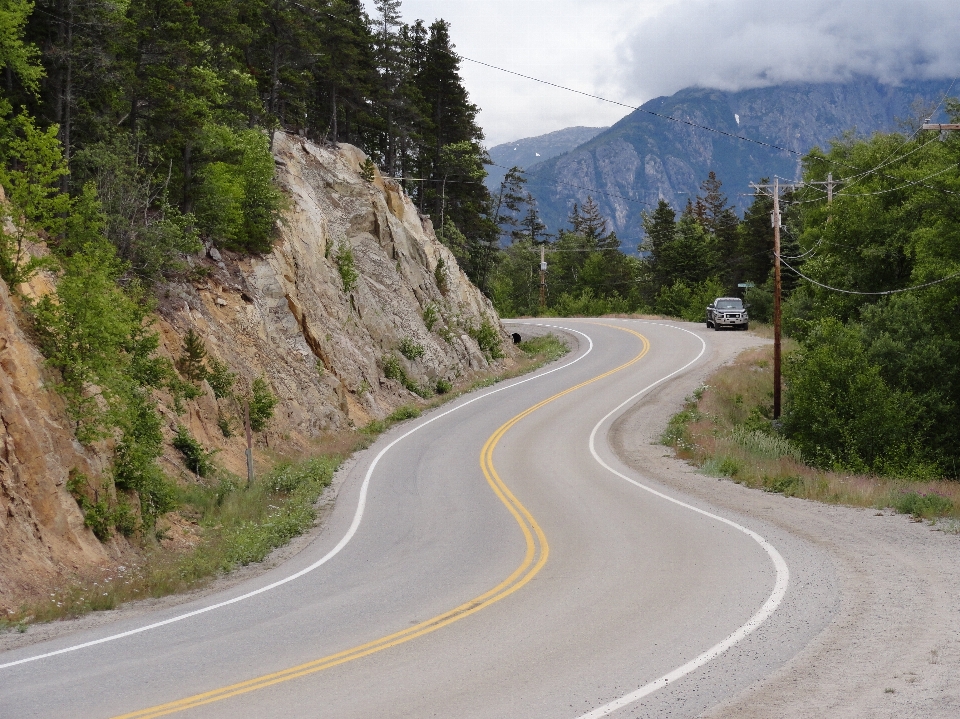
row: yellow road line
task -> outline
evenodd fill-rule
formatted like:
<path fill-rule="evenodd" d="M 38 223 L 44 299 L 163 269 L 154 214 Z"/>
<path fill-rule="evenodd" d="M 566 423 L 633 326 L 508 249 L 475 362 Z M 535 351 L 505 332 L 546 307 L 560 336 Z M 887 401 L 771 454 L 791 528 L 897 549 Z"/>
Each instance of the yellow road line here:
<path fill-rule="evenodd" d="M 529 512 L 513 494 L 497 473 L 493 461 L 493 450 L 506 432 L 523 419 L 548 404 L 583 387 L 603 379 L 636 363 L 649 352 L 650 342 L 642 335 L 632 330 L 612 325 L 603 325 L 627 332 L 638 337 L 643 345 L 641 352 L 626 363 L 547 398 L 517 415 L 497 429 L 488 439 L 481 450 L 480 463 L 483 473 L 496 496 L 503 502 L 522 530 L 526 545 L 524 560 L 503 582 L 481 595 L 449 611 L 403 630 L 353 648 L 279 671 L 167 703 L 117 716 L 112 719 L 151 719 L 191 709 L 308 675 L 390 648 L 431 632 L 472 614 L 510 595 L 528 583 L 546 563 L 549 553 L 549 546 L 543 531 Z"/>

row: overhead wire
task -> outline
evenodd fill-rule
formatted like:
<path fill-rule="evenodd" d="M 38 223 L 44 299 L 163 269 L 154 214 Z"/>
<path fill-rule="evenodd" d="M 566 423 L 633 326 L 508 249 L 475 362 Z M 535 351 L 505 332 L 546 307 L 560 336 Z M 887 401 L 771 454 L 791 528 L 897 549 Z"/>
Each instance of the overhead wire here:
<path fill-rule="evenodd" d="M 848 294 L 857 295 L 880 296 L 890 295 L 924 288 L 940 284 L 949 280 L 960 277 L 960 271 L 939 279 L 918 285 L 886 291 L 872 292 L 856 291 L 833 287 L 820 282 L 806 275 L 793 267 L 780 256 L 780 262 L 795 274 L 800 277 L 822 288 L 833 291 Z"/>
<path fill-rule="evenodd" d="M 720 135 L 766 147 L 791 154 L 798 157 L 803 157 L 804 153 L 789 148 L 740 135 L 716 128 L 651 110 L 579 90 L 521 73 L 451 52 L 456 58 L 463 60 L 552 87 L 654 116 L 659 118 L 715 133 Z M 863 173 L 862 169 L 835 159 L 824 157 L 819 159 L 825 162 Z M 951 195 L 960 194 L 943 188 L 931 187 L 930 188 Z M 902 179 L 880 172 L 884 177 L 897 180 Z M 870 170 L 869 172 L 878 172 L 878 170 Z"/>

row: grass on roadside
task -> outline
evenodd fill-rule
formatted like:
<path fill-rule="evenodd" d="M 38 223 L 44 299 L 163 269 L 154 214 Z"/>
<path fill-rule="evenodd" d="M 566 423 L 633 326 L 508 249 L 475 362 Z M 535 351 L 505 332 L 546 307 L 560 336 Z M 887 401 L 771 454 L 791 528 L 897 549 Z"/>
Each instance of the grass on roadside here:
<path fill-rule="evenodd" d="M 166 550 L 157 542 L 147 540 L 142 559 L 134 566 L 121 565 L 96 577 L 71 583 L 42 601 L 26 606 L 6 619 L 7 623 L 47 621 L 78 616 L 93 611 L 112 609 L 127 601 L 182 592 L 201 586 L 211 578 L 238 567 L 263 560 L 273 549 L 284 545 L 310 527 L 316 518 L 315 503 L 330 481 L 342 458 L 335 456 L 323 456 L 292 462 L 280 462 L 248 487 L 246 481 L 221 470 L 213 481 L 180 488 L 179 515 L 195 527 L 197 541 L 194 547 L 184 552 Z M 162 527 L 157 533 L 160 541 L 164 538 Z"/>
<path fill-rule="evenodd" d="M 671 419 L 662 437 L 663 443 L 675 448 L 678 456 L 699 466 L 708 475 L 729 478 L 739 483 L 772 492 L 830 503 L 895 510 L 919 520 L 945 521 L 945 528 L 955 526 L 960 514 L 960 482 L 948 480 L 919 482 L 903 479 L 825 470 L 807 465 L 797 448 L 777 433 L 772 420 L 772 347 L 744 351 L 733 364 L 721 368 L 688 398 L 683 410 Z M 786 352 L 792 349 L 791 343 L 786 342 Z"/>
<path fill-rule="evenodd" d="M 570 348 L 563 339 L 552 333 L 548 333 L 520 343 L 517 347 L 521 350 L 523 356 L 512 369 L 493 375 L 484 377 L 458 389 L 453 388 L 441 395 L 435 396 L 421 408 L 409 404 L 399 408 L 382 420 L 373 420 L 359 431 L 366 438 L 357 448 L 368 446 L 375 438 L 398 422 L 420 416 L 421 412 L 443 405 L 467 393 L 490 386 L 534 371 L 548 363 L 557 360 L 569 352 Z"/>
<path fill-rule="evenodd" d="M 0 621 L 0 630 L 26 631 L 27 624 L 76 617 L 94 611 L 109 610 L 131 600 L 160 597 L 202 587 L 212 579 L 243 565 L 261 561 L 274 549 L 284 545 L 311 527 L 316 517 L 315 503 L 346 456 L 371 444 L 382 433 L 399 422 L 418 417 L 422 411 L 444 404 L 467 392 L 527 373 L 565 355 L 570 350 L 561 338 L 549 333 L 518 345 L 524 355 L 511 370 L 438 395 L 422 406 L 402 405 L 382 420 L 375 420 L 347 436 L 336 438 L 342 452 L 294 461 L 281 460 L 248 487 L 244 479 L 217 469 L 207 481 L 179 488 L 177 515 L 191 531 L 195 542 L 188 549 L 174 550 L 162 546 L 170 527 L 161 522 L 155 537 L 145 537 L 137 564 L 117 566 L 91 577 L 78 578 L 42 600 L 25 605 Z"/>

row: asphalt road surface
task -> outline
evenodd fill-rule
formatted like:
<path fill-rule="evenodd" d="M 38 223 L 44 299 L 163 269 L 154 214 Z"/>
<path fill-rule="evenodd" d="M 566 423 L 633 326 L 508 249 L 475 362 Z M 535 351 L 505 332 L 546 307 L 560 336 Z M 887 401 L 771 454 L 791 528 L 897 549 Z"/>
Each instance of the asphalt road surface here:
<path fill-rule="evenodd" d="M 607 444 L 607 431 L 617 417 L 718 356 L 717 347 L 734 340 L 730 333 L 713 333 L 689 324 L 622 320 L 555 320 L 576 348 L 561 361 L 529 376 L 474 393 L 391 430 L 352 462 L 327 525 L 315 541 L 283 565 L 215 596 L 0 654 L 0 716 L 5 719 L 70 717 L 293 717 L 386 719 L 392 717 L 493 718 L 692 717 L 730 697 L 789 661 L 829 621 L 835 596 L 829 563 L 815 547 L 775 526 L 685 496 L 620 463 Z M 546 331 L 543 327 L 515 325 L 524 334 Z"/>

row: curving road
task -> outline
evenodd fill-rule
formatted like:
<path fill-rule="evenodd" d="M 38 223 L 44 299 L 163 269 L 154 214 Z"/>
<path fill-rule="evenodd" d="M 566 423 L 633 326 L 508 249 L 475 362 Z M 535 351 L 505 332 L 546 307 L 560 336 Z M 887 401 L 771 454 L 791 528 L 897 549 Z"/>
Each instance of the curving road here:
<path fill-rule="evenodd" d="M 680 324 L 619 320 L 557 320 L 577 348 L 556 366 L 469 396 L 394 429 L 352 462 L 324 531 L 308 548 L 277 568 L 213 597 L 0 654 L 0 717 L 325 717 L 505 717 L 694 716 L 738 693 L 794 656 L 829 621 L 833 602 L 828 563 L 812 545 L 772 525 L 680 495 L 623 464 L 606 444 L 607 429 L 626 411 L 640 412 L 660 392 L 722 358 L 732 335 Z M 528 323 L 520 332 L 546 331 Z"/>

